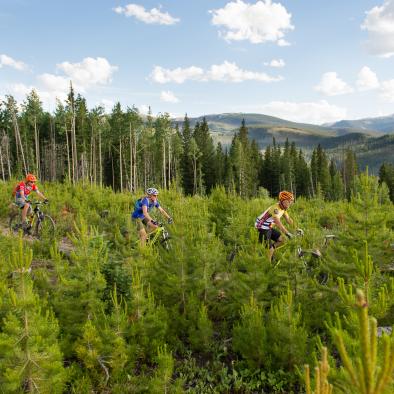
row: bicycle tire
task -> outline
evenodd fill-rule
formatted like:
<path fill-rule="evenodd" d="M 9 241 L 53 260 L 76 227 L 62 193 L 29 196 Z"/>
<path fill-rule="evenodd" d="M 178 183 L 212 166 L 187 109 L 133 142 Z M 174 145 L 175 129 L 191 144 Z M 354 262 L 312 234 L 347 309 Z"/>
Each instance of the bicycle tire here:
<path fill-rule="evenodd" d="M 51 239 L 55 237 L 55 233 L 56 227 L 54 220 L 50 216 L 46 214 L 42 214 L 42 215 L 37 221 L 35 227 L 34 236 L 39 239 L 42 239 L 46 237 Z"/>
<path fill-rule="evenodd" d="M 162 231 L 161 236 L 162 238 L 160 242 L 161 246 L 167 251 L 168 251 L 171 249 L 170 236 L 166 229 L 163 228 Z"/>

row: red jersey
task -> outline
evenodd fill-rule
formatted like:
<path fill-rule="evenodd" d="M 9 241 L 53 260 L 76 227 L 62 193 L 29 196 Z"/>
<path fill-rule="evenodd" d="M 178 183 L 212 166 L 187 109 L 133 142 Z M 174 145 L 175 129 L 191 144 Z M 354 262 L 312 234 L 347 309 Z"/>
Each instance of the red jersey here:
<path fill-rule="evenodd" d="M 21 191 L 25 192 L 24 193 L 24 196 L 27 198 L 29 194 L 33 191 L 38 191 L 36 184 L 29 186 L 23 181 L 16 186 L 15 191 L 16 192 L 15 195 L 16 198 L 21 198 Z"/>

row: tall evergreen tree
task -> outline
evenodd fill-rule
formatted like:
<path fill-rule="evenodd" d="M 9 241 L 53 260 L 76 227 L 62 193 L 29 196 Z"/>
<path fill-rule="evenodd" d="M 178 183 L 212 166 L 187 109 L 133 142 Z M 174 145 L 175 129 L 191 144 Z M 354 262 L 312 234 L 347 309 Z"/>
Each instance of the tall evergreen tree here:
<path fill-rule="evenodd" d="M 193 136 L 198 146 L 201 153 L 201 166 L 203 177 L 204 185 L 207 192 L 209 193 L 216 182 L 215 175 L 215 151 L 214 147 L 213 140 L 209 132 L 209 127 L 205 117 L 204 117 L 202 122 L 195 125 Z"/>
<path fill-rule="evenodd" d="M 379 171 L 379 183 L 381 184 L 384 182 L 387 186 L 389 190 L 390 198 L 390 199 L 394 204 L 394 165 L 390 163 L 383 163 L 380 168 Z"/>
<path fill-rule="evenodd" d="M 183 152 L 181 162 L 182 180 L 182 184 L 185 194 L 189 195 L 193 194 L 194 187 L 193 178 L 194 180 L 192 155 L 190 152 L 190 146 L 192 137 L 192 133 L 189 120 L 186 114 L 184 120 L 182 127 L 182 138 Z"/>

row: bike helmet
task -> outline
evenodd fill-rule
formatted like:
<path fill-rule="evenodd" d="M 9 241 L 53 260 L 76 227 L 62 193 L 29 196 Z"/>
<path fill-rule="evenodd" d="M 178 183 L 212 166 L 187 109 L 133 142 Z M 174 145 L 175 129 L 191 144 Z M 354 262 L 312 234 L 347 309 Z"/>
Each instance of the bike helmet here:
<path fill-rule="evenodd" d="M 37 180 L 36 176 L 32 174 L 27 174 L 25 179 L 27 183 L 28 182 L 36 182 Z"/>
<path fill-rule="evenodd" d="M 294 197 L 292 193 L 287 191 L 281 191 L 279 194 L 279 201 L 292 200 L 294 200 Z"/>
<path fill-rule="evenodd" d="M 159 193 L 157 189 L 155 188 L 148 188 L 146 191 L 147 195 L 152 195 L 157 196 Z"/>

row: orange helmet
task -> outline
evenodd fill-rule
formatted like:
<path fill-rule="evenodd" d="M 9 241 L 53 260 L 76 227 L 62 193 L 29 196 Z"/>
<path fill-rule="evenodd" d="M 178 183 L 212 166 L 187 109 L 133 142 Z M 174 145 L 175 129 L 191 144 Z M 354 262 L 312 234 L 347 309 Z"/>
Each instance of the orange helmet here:
<path fill-rule="evenodd" d="M 294 200 L 294 197 L 292 193 L 287 191 L 281 191 L 279 194 L 279 201 L 290 200 Z"/>
<path fill-rule="evenodd" d="M 27 174 L 25 179 L 27 183 L 28 182 L 36 182 L 37 180 L 36 176 L 32 174 Z"/>

